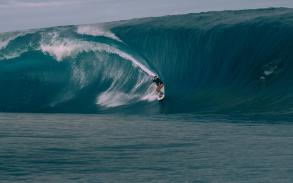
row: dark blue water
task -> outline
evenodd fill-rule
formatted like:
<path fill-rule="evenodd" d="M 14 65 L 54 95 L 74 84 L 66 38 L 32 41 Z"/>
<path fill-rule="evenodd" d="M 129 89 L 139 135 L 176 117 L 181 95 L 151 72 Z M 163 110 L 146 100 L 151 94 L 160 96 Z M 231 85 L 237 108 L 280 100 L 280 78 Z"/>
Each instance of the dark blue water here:
<path fill-rule="evenodd" d="M 173 115 L 138 116 L 132 115 L 123 116 L 119 115 L 89 115 L 67 114 L 13 114 L 1 113 L 0 118 L 0 182 L 109 182 L 242 182 L 249 183 L 262 182 L 266 183 L 273 182 L 291 183 L 293 179 L 293 125 L 285 121 L 277 121 L 273 123 L 263 120 L 254 121 L 250 119 L 236 120 L 227 116 L 196 116 L 187 114 Z"/>

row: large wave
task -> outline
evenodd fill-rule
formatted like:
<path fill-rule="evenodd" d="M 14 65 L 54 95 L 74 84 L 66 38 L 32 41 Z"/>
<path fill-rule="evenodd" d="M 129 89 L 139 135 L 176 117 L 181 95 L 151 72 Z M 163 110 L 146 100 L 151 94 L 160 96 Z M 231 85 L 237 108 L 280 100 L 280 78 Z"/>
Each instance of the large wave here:
<path fill-rule="evenodd" d="M 213 12 L 140 19 L 91 25 L 68 26 L 13 33 L 5 33 L 0 35 L 0 112 L 70 112 L 89 113 L 114 112 L 154 113 L 190 112 L 203 113 L 250 113 L 291 114 L 293 107 L 292 73 L 293 45 L 293 10 L 282 8 L 271 9 Z M 162 103 L 157 103 L 151 79 L 151 75 L 159 75 L 166 85 L 166 100 Z"/>

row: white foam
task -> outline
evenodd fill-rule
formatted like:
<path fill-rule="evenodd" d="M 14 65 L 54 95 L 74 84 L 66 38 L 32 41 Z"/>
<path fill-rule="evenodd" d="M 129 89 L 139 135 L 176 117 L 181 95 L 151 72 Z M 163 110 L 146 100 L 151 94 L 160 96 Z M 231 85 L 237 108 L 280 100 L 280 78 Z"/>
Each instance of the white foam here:
<path fill-rule="evenodd" d="M 78 85 L 80 89 L 85 87 L 88 83 L 88 82 L 85 71 L 84 70 L 77 67 L 74 67 L 72 68 L 73 72 L 72 74 L 73 80 L 78 82 Z"/>
<path fill-rule="evenodd" d="M 148 75 L 153 76 L 156 74 L 153 72 L 144 65 L 142 64 L 136 59 L 132 56 L 127 53 L 112 46 L 101 43 L 90 42 L 77 40 L 62 39 L 57 37 L 56 33 L 51 35 L 52 36 L 50 40 L 48 41 L 42 41 L 40 47 L 43 52 L 48 53 L 52 56 L 56 58 L 57 61 L 62 61 L 64 58 L 69 57 L 75 57 L 78 53 L 85 52 L 93 51 L 96 52 L 96 51 L 105 52 L 118 55 L 122 58 L 131 62 L 134 66 L 138 67 L 143 71 L 147 73 Z"/>
<path fill-rule="evenodd" d="M 144 95 L 142 95 L 141 99 L 142 101 L 146 101 L 151 102 L 157 100 L 157 94 L 155 89 L 157 88 L 153 85 L 151 85 L 147 90 Z"/>
<path fill-rule="evenodd" d="M 121 83 L 120 79 L 122 78 L 118 76 L 114 79 L 114 81 L 108 89 L 97 97 L 97 101 L 96 104 L 101 106 L 108 107 L 116 107 L 128 104 L 139 101 L 146 101 L 150 102 L 156 100 L 155 86 L 154 86 L 149 83 L 149 76 L 143 73 L 140 73 L 135 84 L 132 88 L 131 90 L 126 93 L 123 91 L 121 91 L 123 87 L 127 84 L 126 80 L 132 79 L 130 78 L 125 78 L 123 79 L 125 83 Z M 144 89 L 145 85 L 149 85 L 146 90 Z M 142 88 L 145 92 L 141 93 L 140 94 Z"/>
<path fill-rule="evenodd" d="M 36 30 L 27 30 L 29 31 L 18 32 L 4 33 L 0 34 L 0 51 L 3 51 L 1 56 L 0 59 L 12 59 L 18 57 L 29 50 L 30 47 L 32 47 L 31 42 L 28 44 L 24 44 L 16 45 L 17 48 L 13 48 L 13 50 L 9 49 L 10 50 L 2 50 L 5 49 L 9 44 L 9 43 L 19 37 L 24 36 L 28 34 L 32 34 L 36 32 Z"/>
<path fill-rule="evenodd" d="M 115 107 L 128 104 L 137 101 L 151 101 L 156 100 L 156 95 L 154 92 L 155 89 L 151 86 L 150 82 L 150 77 L 156 74 L 149 70 L 146 66 L 142 64 L 135 58 L 131 55 L 119 49 L 109 45 L 101 43 L 91 42 L 81 40 L 77 40 L 65 38 L 60 38 L 58 33 L 51 33 L 44 36 L 43 41 L 41 41 L 40 48 L 43 52 L 55 57 L 57 61 L 61 61 L 68 57 L 73 57 L 77 56 L 80 52 L 103 52 L 116 55 L 122 58 L 127 61 L 130 61 L 134 67 L 138 67 L 140 70 L 139 76 L 136 82 L 132 87 L 132 91 L 126 91 L 123 89 L 128 82 L 132 78 L 125 78 L 124 70 L 116 67 L 108 68 L 103 75 L 104 78 L 100 78 L 105 80 L 110 78 L 113 81 L 111 85 L 106 91 L 102 93 L 97 96 L 96 104 L 101 106 L 108 107 Z M 80 85 L 79 89 L 89 84 L 88 76 L 86 73 L 87 71 L 79 67 L 73 69 L 73 79 L 77 85 Z M 149 87 L 146 87 L 145 83 L 146 84 L 150 85 Z M 146 88 L 145 92 L 141 93 L 145 88 Z M 113 71 L 110 69 L 116 69 Z"/>
<path fill-rule="evenodd" d="M 146 91 L 141 95 L 140 100 L 143 101 L 149 101 L 149 102 L 153 101 L 157 99 L 157 95 L 155 90 L 156 88 L 156 86 L 152 84 L 150 84 Z M 134 93 L 144 84 L 149 84 L 149 80 L 150 80 L 148 76 L 142 76 L 144 77 L 139 77 L 137 82 L 133 89 L 132 90 L 133 94 Z"/>
<path fill-rule="evenodd" d="M 6 48 L 6 47 L 9 43 L 10 42 L 17 38 L 19 35 L 20 34 L 14 33 L 2 33 L 4 34 L 0 34 L 0 50 Z"/>
<path fill-rule="evenodd" d="M 45 53 L 47 53 L 52 56 L 58 61 L 61 61 L 67 57 L 73 57 L 73 58 L 77 55 L 82 52 L 93 51 L 97 51 L 94 47 L 90 42 L 75 40 L 67 38 L 61 38 L 57 32 L 51 32 L 43 35 L 42 36 L 42 40 L 40 44 L 40 49 Z"/>
<path fill-rule="evenodd" d="M 81 25 L 77 27 L 77 33 L 82 34 L 96 36 L 102 36 L 112 39 L 122 42 L 115 34 L 111 32 L 106 30 L 107 29 L 100 27 L 102 26 L 94 25 Z"/>
<path fill-rule="evenodd" d="M 6 47 L 8 44 L 12 39 L 13 38 L 3 39 L 0 38 L 0 50 Z"/>
<path fill-rule="evenodd" d="M 116 49 L 110 51 L 114 51 L 111 53 L 117 54 L 121 57 L 132 62 L 134 65 L 138 67 L 145 72 L 150 76 L 154 76 L 156 74 L 153 72 L 144 65 L 142 64 L 136 59 L 132 56 L 120 50 Z"/>
<path fill-rule="evenodd" d="M 6 33 L 0 34 L 0 50 L 6 48 L 9 43 L 17 38 L 21 36 L 23 36 L 28 33 L 30 32 L 21 32 L 23 33 L 18 32 L 14 32 L 12 33 Z"/>
<path fill-rule="evenodd" d="M 114 92 L 108 92 L 110 91 L 102 93 L 98 98 L 97 103 L 98 104 L 105 107 L 115 107 L 127 104 L 128 103 L 134 98 L 137 96 L 132 96 L 128 94 L 121 92 L 116 91 Z"/>
<path fill-rule="evenodd" d="M 16 48 L 13 49 L 15 50 L 4 50 L 9 44 L 12 41 L 19 37 L 36 32 L 35 30 L 30 30 L 28 31 L 20 32 L 4 33 L 0 34 L 0 50 L 3 50 L 2 54 L 0 57 L 0 59 L 12 59 L 18 57 L 24 53 L 25 52 L 27 52 L 30 46 L 30 44 L 26 45 L 21 45 Z"/>
<path fill-rule="evenodd" d="M 21 36 L 24 36 L 31 33 L 33 33 L 36 31 L 30 30 L 29 31 L 19 32 L 2 33 L 0 33 L 0 50 L 6 48 L 9 43 L 17 38 Z"/>
<path fill-rule="evenodd" d="M 21 49 L 23 50 L 18 50 L 14 52 L 6 53 L 8 54 L 2 55 L 0 56 L 0 60 L 2 60 L 7 59 L 7 60 L 16 58 L 20 56 L 28 50 L 26 49 Z"/>
<path fill-rule="evenodd" d="M 132 103 L 132 101 L 149 101 L 147 102 L 155 101 L 157 98 L 157 96 L 153 87 L 154 86 L 150 86 L 146 91 L 146 92 L 141 95 L 139 95 L 133 90 L 127 94 L 123 92 L 115 90 L 115 88 L 112 92 L 111 89 L 104 92 L 97 97 L 97 101 L 96 104 L 106 107 L 116 107 Z"/>
<path fill-rule="evenodd" d="M 58 61 L 62 61 L 64 58 L 69 57 L 74 57 L 77 53 L 81 51 L 85 51 L 83 46 L 79 44 L 77 44 L 69 40 L 55 40 L 49 44 L 43 43 L 41 43 L 40 48 L 43 52 L 48 53 L 52 56 Z"/>

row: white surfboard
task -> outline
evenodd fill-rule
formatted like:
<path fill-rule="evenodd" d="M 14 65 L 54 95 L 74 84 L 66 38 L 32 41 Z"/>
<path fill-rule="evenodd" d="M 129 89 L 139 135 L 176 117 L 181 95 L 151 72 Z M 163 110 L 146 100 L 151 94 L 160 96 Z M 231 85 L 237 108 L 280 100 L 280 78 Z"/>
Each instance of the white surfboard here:
<path fill-rule="evenodd" d="M 165 97 L 165 87 L 163 86 L 160 91 L 164 94 L 161 96 L 160 95 L 158 92 L 158 99 L 157 97 L 158 101 L 162 101 Z"/>

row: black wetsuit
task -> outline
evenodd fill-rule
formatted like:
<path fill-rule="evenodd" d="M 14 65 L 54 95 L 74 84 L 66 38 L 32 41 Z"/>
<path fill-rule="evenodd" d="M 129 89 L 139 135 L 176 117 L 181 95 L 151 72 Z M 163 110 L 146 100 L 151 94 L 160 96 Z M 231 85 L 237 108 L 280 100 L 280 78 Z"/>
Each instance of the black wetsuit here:
<path fill-rule="evenodd" d="M 152 80 L 154 81 L 152 82 L 156 83 L 157 86 L 160 86 L 162 83 L 163 85 L 163 83 L 160 78 L 157 78 Z"/>

